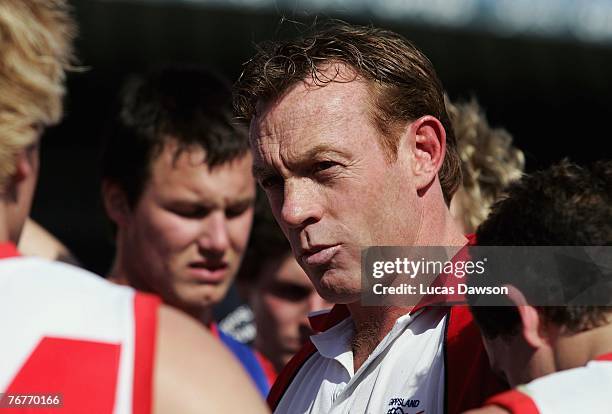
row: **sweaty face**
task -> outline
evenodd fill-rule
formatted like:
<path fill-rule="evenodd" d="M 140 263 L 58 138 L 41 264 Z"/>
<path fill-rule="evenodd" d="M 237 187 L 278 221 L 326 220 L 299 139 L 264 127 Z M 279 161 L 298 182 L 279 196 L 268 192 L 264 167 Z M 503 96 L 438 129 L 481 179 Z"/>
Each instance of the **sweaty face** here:
<path fill-rule="evenodd" d="M 123 244 L 123 255 L 128 263 L 128 277 L 131 283 L 157 293 L 168 303 L 192 313 L 196 313 L 221 301 L 238 269 L 249 235 L 252 222 L 255 192 L 251 169 L 252 163 L 250 155 L 218 166 L 211 170 L 204 163 L 204 153 L 202 149 L 185 150 L 175 159 L 176 144 L 170 142 L 152 164 L 150 178 L 138 203 L 130 213 L 125 226 L 125 236 Z"/>
<path fill-rule="evenodd" d="M 254 156 L 254 173 L 267 195 L 275 217 L 291 244 L 295 256 L 310 278 L 322 297 L 334 303 L 350 303 L 358 300 L 361 288 L 360 273 L 360 248 L 373 245 L 404 245 L 413 243 L 420 228 L 421 212 L 417 202 L 417 191 L 412 179 L 410 143 L 399 144 L 397 161 L 388 162 L 380 145 L 381 134 L 372 122 L 371 91 L 365 82 L 355 80 L 346 82 L 332 82 L 322 88 L 303 82 L 298 84 L 280 99 L 260 108 L 251 125 L 250 137 Z"/>
<path fill-rule="evenodd" d="M 289 253 L 282 257 L 265 262 L 258 277 L 258 286 L 252 291 L 251 302 L 257 327 L 257 337 L 255 341 L 255 347 L 270 360 L 279 371 L 299 350 L 312 333 L 307 317 L 309 313 L 322 309 L 331 308 L 331 304 L 325 301 L 318 295 L 309 279 L 290 253 Z"/>

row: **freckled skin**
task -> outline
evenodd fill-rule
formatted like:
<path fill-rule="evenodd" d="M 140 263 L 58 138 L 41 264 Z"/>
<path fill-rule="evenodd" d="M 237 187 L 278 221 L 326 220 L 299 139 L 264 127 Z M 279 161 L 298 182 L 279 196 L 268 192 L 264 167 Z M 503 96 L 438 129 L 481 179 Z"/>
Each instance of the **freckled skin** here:
<path fill-rule="evenodd" d="M 265 189 L 275 217 L 286 235 L 299 262 L 309 276 L 321 296 L 334 303 L 350 303 L 358 301 L 361 287 L 360 274 L 360 248 L 373 245 L 409 245 L 417 240 L 422 222 L 422 208 L 417 202 L 417 189 L 412 180 L 411 155 L 408 145 L 399 145 L 397 161 L 389 164 L 380 145 L 380 133 L 371 120 L 370 90 L 365 82 L 355 80 L 347 83 L 333 82 L 324 87 L 315 87 L 304 82 L 298 84 L 279 100 L 261 108 L 252 122 L 250 138 L 254 154 L 254 170 L 259 181 Z M 318 245 L 339 245 L 338 249 L 331 260 L 323 266 L 309 266 L 301 256 L 302 249 Z"/>

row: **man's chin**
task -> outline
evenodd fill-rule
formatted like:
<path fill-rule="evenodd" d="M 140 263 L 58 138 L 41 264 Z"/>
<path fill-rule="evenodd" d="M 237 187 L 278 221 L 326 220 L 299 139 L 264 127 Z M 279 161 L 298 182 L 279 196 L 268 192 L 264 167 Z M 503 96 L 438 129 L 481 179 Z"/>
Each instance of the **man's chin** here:
<path fill-rule="evenodd" d="M 196 292 L 189 292 L 189 294 L 179 295 L 179 300 L 183 308 L 195 309 L 199 310 L 204 311 L 213 307 L 219 303 L 223 300 L 224 296 L 223 292 L 198 292 L 194 294 Z"/>
<path fill-rule="evenodd" d="M 324 273 L 316 287 L 320 296 L 327 301 L 334 304 L 346 304 L 353 303 L 360 300 L 361 294 L 361 286 L 351 286 L 346 284 L 350 281 L 348 276 L 337 271 L 329 272 Z"/>
<path fill-rule="evenodd" d="M 327 301 L 333 304 L 349 304 L 357 302 L 360 300 L 360 292 L 342 290 L 338 291 L 334 290 L 324 290 L 322 289 L 319 293 L 320 296 Z"/>

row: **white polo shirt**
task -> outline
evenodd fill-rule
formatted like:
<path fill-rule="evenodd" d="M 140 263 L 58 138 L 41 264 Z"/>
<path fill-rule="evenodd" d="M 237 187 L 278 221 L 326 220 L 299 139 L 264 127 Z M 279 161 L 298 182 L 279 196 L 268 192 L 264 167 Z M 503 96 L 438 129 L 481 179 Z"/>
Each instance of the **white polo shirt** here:
<path fill-rule="evenodd" d="M 397 319 L 391 330 L 379 344 L 358 371 L 354 372 L 353 355 L 351 346 L 354 330 L 352 320 L 348 318 L 331 328 L 310 338 L 317 350 L 299 370 L 277 406 L 275 413 L 297 414 L 302 413 L 330 414 L 351 413 L 394 414 L 444 413 L 444 335 L 446 319 L 446 308 L 425 308 L 413 314 L 406 314 Z"/>

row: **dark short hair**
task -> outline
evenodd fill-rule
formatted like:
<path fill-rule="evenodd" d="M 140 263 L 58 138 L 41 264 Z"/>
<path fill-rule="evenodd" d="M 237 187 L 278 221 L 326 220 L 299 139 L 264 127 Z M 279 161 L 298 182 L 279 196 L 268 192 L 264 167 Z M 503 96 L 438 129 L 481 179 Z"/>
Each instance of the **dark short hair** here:
<path fill-rule="evenodd" d="M 176 158 L 182 151 L 192 148 L 201 148 L 206 152 L 204 161 L 211 169 L 245 155 L 248 151 L 248 136 L 245 127 L 233 119 L 231 103 L 231 86 L 227 81 L 203 67 L 193 66 L 167 66 L 156 69 L 143 76 L 134 77 L 125 84 L 120 97 L 120 109 L 107 135 L 102 160 L 102 179 L 111 181 L 119 185 L 125 193 L 131 208 L 136 205 L 150 177 L 151 164 L 170 139 L 178 143 Z"/>
<path fill-rule="evenodd" d="M 373 122 L 383 135 L 381 146 L 391 161 L 396 157 L 400 130 L 408 123 L 424 115 L 431 115 L 437 118 L 445 128 L 447 138 L 445 159 L 438 174 L 447 205 L 461 182 L 460 160 L 456 148 L 455 140 L 444 102 L 442 85 L 429 59 L 410 42 L 397 33 L 369 26 L 358 26 L 335 20 L 316 24 L 295 39 L 288 41 L 277 41 L 265 42 L 258 45 L 256 55 L 246 63 L 243 72 L 234 89 L 234 107 L 238 116 L 248 121 L 255 116 L 258 102 L 270 102 L 280 97 L 298 82 L 311 78 L 315 84 L 323 86 L 337 79 L 322 72 L 325 65 L 338 63 L 350 67 L 356 75 L 368 81 L 373 93 Z"/>
<path fill-rule="evenodd" d="M 548 169 L 528 176 L 510 186 L 506 196 L 495 204 L 488 218 L 478 229 L 476 235 L 478 245 L 486 246 L 612 246 L 612 161 L 594 163 L 591 167 L 582 167 L 565 160 Z M 563 327 L 569 332 L 575 332 L 596 327 L 607 323 L 606 316 L 612 310 L 612 306 L 569 305 L 565 306 L 545 306 L 537 307 L 539 313 L 544 320 Z M 484 335 L 489 338 L 518 334 L 521 324 L 517 309 L 513 306 L 501 307 L 491 307 L 473 306 L 472 312 Z M 525 295 L 528 302 L 533 291 L 546 292 L 547 277 L 533 272 L 525 272 L 520 278 L 512 277 L 513 284 Z M 587 278 L 597 276 L 585 268 L 578 278 L 575 274 L 562 275 L 569 272 L 561 272 L 563 291 L 571 296 L 572 291 Z M 497 283 L 502 283 L 506 273 L 513 271 L 505 269 L 495 274 Z M 612 290 L 610 293 L 610 304 L 612 304 Z"/>

